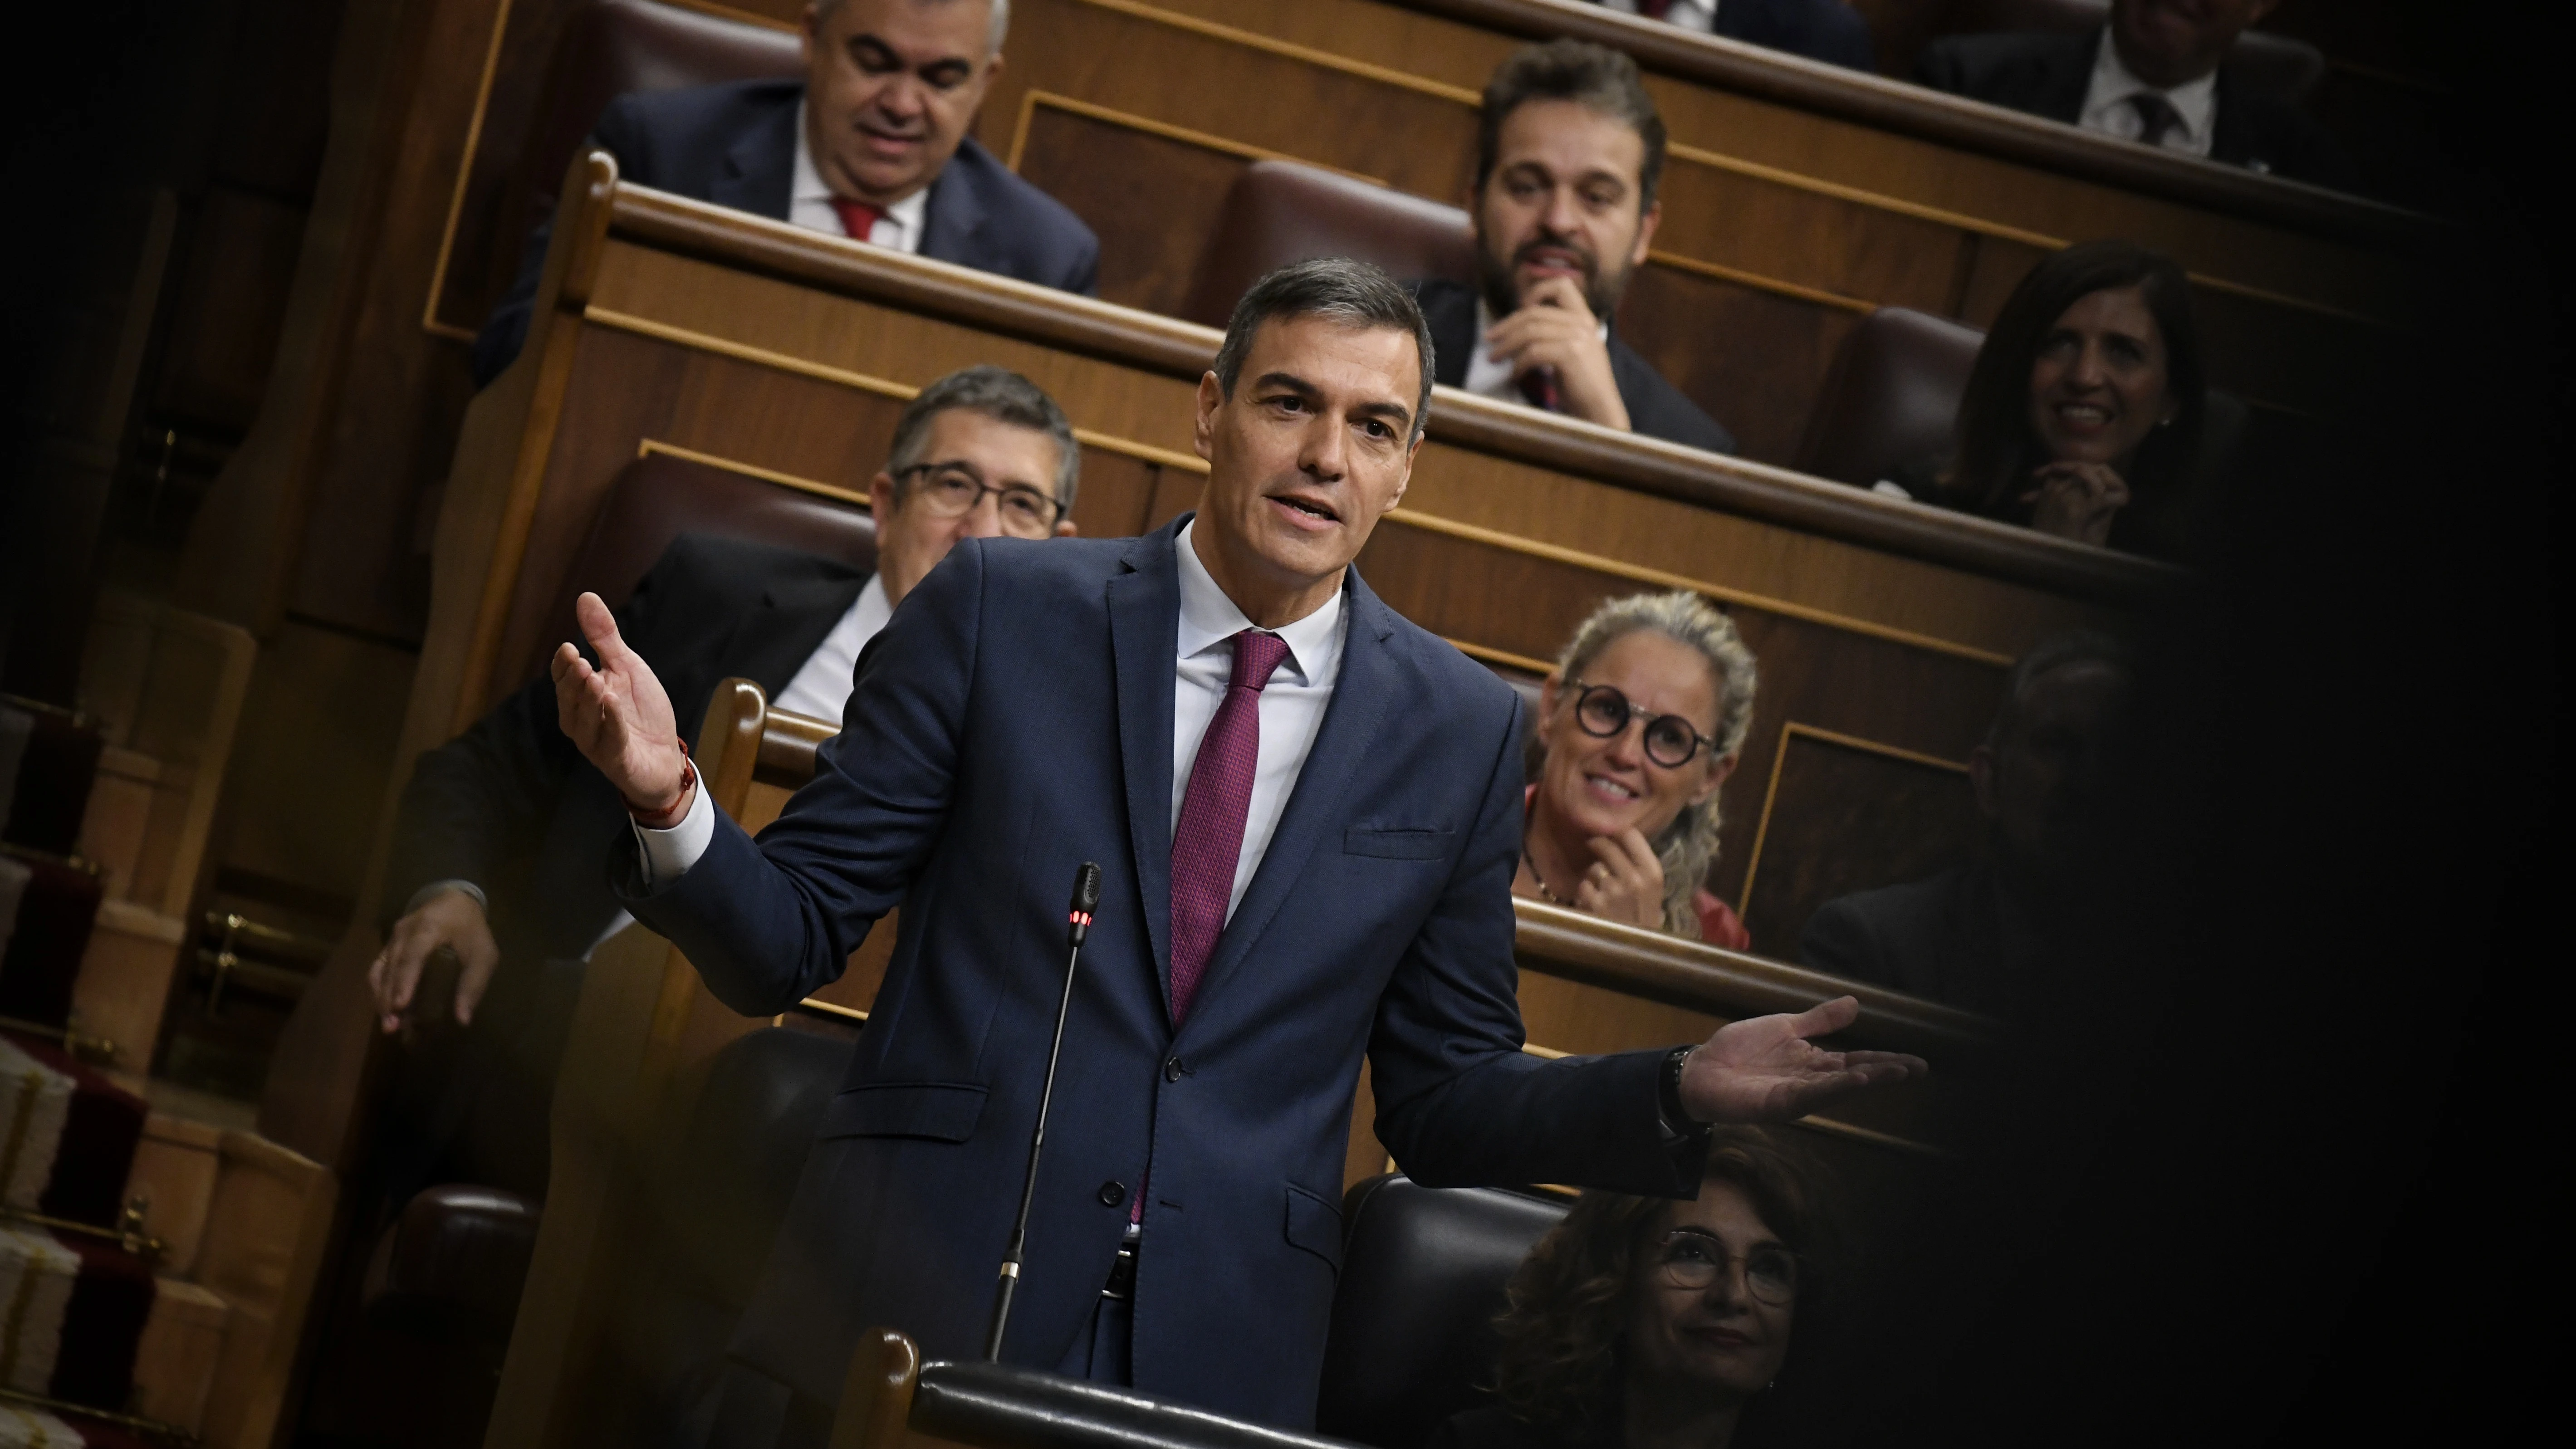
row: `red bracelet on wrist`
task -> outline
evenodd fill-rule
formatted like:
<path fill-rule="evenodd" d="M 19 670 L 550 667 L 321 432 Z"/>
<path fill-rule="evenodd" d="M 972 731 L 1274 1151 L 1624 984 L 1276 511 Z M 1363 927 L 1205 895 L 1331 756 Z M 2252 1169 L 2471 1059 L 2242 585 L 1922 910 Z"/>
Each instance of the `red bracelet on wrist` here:
<path fill-rule="evenodd" d="M 686 740 L 682 738 L 676 741 L 683 756 L 683 768 L 679 797 L 671 807 L 659 811 L 649 810 L 630 801 L 624 801 L 633 819 L 646 829 L 665 830 L 673 828 L 685 817 L 692 791 L 700 779 L 690 755 Z"/>

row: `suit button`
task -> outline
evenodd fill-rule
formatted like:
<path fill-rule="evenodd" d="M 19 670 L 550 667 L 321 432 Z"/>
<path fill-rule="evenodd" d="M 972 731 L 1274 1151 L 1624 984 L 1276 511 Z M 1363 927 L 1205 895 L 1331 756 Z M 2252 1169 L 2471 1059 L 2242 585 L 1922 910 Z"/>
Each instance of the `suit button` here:
<path fill-rule="evenodd" d="M 1164 1075 L 1167 1082 L 1177 1082 L 1188 1069 L 1182 1059 L 1175 1056 L 1168 1059 L 1164 1065 Z"/>
<path fill-rule="evenodd" d="M 1114 1208 L 1124 1204 L 1127 1197 L 1127 1191 L 1123 1184 L 1114 1180 L 1103 1182 L 1097 1191 L 1096 1197 L 1101 1206 Z"/>

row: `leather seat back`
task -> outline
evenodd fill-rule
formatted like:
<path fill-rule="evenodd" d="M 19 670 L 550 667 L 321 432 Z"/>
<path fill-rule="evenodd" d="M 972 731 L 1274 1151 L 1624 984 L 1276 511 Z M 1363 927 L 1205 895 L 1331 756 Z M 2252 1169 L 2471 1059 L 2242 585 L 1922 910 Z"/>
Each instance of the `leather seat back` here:
<path fill-rule="evenodd" d="M 1432 1190 L 1394 1173 L 1357 1184 L 1345 1197 L 1344 1261 L 1336 1296 L 1319 1400 L 1318 1428 L 1322 1432 L 1389 1449 L 1418 1449 L 1447 1417 L 1484 1402 L 1497 1342 L 1490 1323 L 1505 1305 L 1505 1284 L 1527 1253 L 1566 1213 L 1561 1202 L 1492 1189 Z"/>
<path fill-rule="evenodd" d="M 739 80 L 801 77 L 804 72 L 796 33 L 648 0 L 594 0 L 573 10 L 560 38 L 522 152 L 516 187 L 526 201 L 499 212 L 514 239 L 552 215 L 566 167 L 606 105 L 620 95 Z"/>
<path fill-rule="evenodd" d="M 874 519 L 863 505 L 667 454 L 653 453 L 628 463 L 608 492 L 547 613 L 549 631 L 536 642 L 534 656 L 517 661 L 509 682 L 534 677 L 559 640 L 578 639 L 572 605 L 580 592 L 595 591 L 613 608 L 623 604 L 675 537 L 693 531 L 749 540 L 825 556 L 871 572 L 877 564 Z"/>
<path fill-rule="evenodd" d="M 2223 63 L 2244 85 L 2294 106 L 2303 104 L 2322 78 L 2327 64 L 2323 53 L 2313 44 L 2284 35 L 2249 29 L 2240 35 Z M 1961 0 L 1948 11 L 1938 33 L 1973 34 L 2024 30 L 2077 31 L 2097 30 L 2108 22 L 2109 0 Z"/>
<path fill-rule="evenodd" d="M 1944 318 L 1904 308 L 1882 307 L 1863 320 L 1840 344 L 1815 405 L 1794 466 L 1805 473 L 1863 487 L 1888 477 L 1898 466 L 1949 448 L 1954 420 L 1984 335 L 1978 330 Z"/>
<path fill-rule="evenodd" d="M 1321 257 L 1343 256 L 1374 263 L 1403 281 L 1437 277 L 1472 282 L 1476 274 L 1474 232 L 1467 212 L 1317 167 L 1286 161 L 1253 162 L 1233 184 L 1202 257 L 1182 317 L 1208 326 L 1224 327 L 1241 295 L 1257 278 L 1281 266 Z"/>

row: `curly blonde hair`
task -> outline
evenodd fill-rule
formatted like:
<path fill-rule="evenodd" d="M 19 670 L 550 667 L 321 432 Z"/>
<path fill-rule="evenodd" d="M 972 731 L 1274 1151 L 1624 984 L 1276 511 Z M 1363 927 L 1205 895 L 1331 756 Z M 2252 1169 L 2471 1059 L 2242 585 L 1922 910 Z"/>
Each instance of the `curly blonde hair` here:
<path fill-rule="evenodd" d="M 1695 592 L 1635 595 L 1606 601 L 1585 619 L 1558 660 L 1554 677 L 1560 693 L 1559 708 L 1575 707 L 1568 686 L 1613 642 L 1639 630 L 1652 630 L 1697 651 L 1709 664 L 1720 697 L 1716 757 L 1737 755 L 1750 729 L 1757 684 L 1756 662 L 1732 621 Z M 1693 901 L 1719 851 L 1720 797 L 1713 791 L 1705 800 L 1686 806 L 1653 842 L 1665 879 L 1664 930 L 1697 940 L 1701 924 Z"/>
<path fill-rule="evenodd" d="M 1592 1190 L 1524 1259 L 1507 1286 L 1507 1307 L 1493 1322 L 1501 1344 L 1493 1384 L 1497 1396 L 1514 1417 L 1577 1437 L 1595 1412 L 1611 1411 L 1637 1257 L 1652 1250 L 1668 1201 Z M 1712 1129 L 1702 1182 L 1729 1182 L 1744 1193 L 1765 1225 L 1801 1259 L 1796 1307 L 1801 1325 L 1812 1332 L 1813 1307 L 1826 1293 L 1833 1275 L 1835 1232 L 1825 1200 L 1830 1188 L 1809 1158 L 1759 1127 L 1723 1126 Z"/>

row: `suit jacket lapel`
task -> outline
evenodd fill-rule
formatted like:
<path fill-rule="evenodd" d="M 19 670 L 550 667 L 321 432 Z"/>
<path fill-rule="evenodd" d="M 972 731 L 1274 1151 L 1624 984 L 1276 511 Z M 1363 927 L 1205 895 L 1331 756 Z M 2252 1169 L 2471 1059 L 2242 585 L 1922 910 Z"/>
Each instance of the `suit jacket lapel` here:
<path fill-rule="evenodd" d="M 719 658 L 740 661 L 728 672 L 752 679 L 774 701 L 858 598 L 870 575 L 854 573 L 845 576 L 795 579 L 775 583 L 765 592 L 761 609 L 750 611 L 736 624 Z"/>
<path fill-rule="evenodd" d="M 1475 290 L 1458 283 L 1435 280 L 1422 285 L 1419 296 L 1434 343 L 1434 382 L 1449 386 L 1463 386 L 1477 340 L 1475 333 Z"/>
<path fill-rule="evenodd" d="M 1153 958 L 1156 985 L 1168 1010 L 1172 766 L 1179 592 L 1174 537 L 1191 515 L 1187 514 L 1138 541 L 1125 560 L 1128 571 L 1111 577 L 1107 586 L 1126 805 L 1142 914 Z"/>
<path fill-rule="evenodd" d="M 1200 1017 L 1286 901 L 1312 855 L 1348 820 L 1347 803 L 1359 763 L 1366 759 L 1398 686 L 1390 645 L 1396 616 L 1363 584 L 1355 567 L 1347 573 L 1348 634 L 1338 680 L 1316 739 L 1292 791 L 1280 823 L 1244 897 L 1221 936 L 1193 1004 L 1192 1018 Z"/>
<path fill-rule="evenodd" d="M 726 153 L 724 167 L 710 189 L 710 200 L 717 204 L 779 220 L 790 219 L 797 121 L 802 89 L 787 93 L 781 104 L 746 130 Z"/>
<path fill-rule="evenodd" d="M 974 161 L 967 148 L 981 148 L 969 137 L 931 186 L 924 212 L 924 224 L 920 255 L 984 270 L 994 270 L 983 262 L 980 234 L 986 222 L 986 210 L 975 188 Z"/>
<path fill-rule="evenodd" d="M 2107 35 L 2096 33 L 2067 35 L 2048 52 L 2040 93 L 2031 108 L 2035 113 L 2070 124 L 2080 121 L 2098 45 L 2109 43 Z"/>

